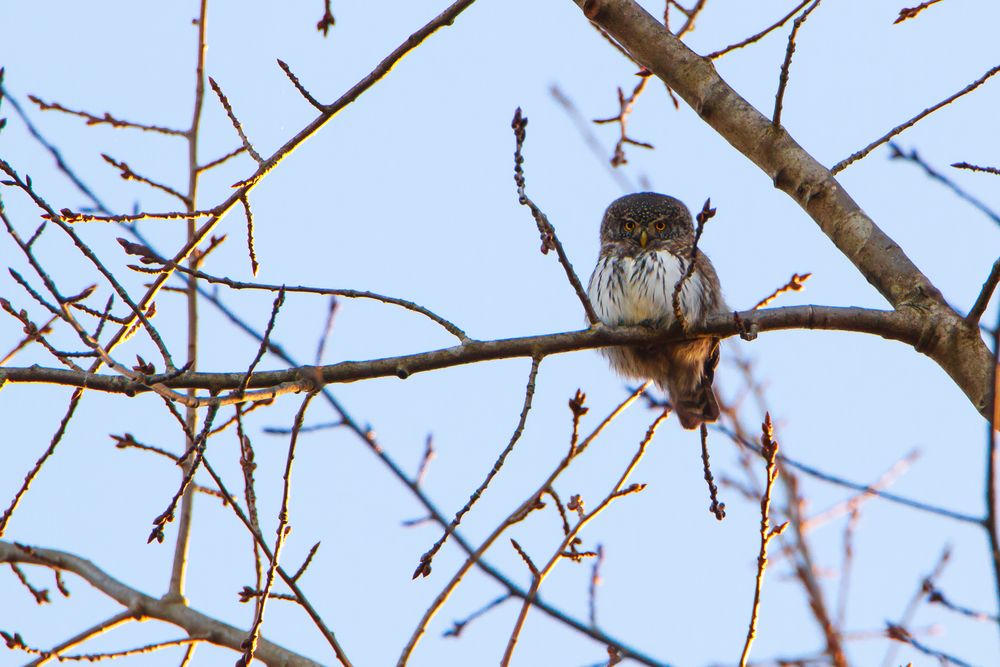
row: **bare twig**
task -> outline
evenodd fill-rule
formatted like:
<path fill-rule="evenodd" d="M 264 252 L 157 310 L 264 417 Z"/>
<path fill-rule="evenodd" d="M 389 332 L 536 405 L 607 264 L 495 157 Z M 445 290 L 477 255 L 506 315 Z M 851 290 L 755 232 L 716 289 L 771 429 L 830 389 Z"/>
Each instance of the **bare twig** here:
<path fill-rule="evenodd" d="M 324 0 L 324 13 L 316 26 L 317 30 L 323 33 L 323 37 L 327 37 L 329 29 L 335 25 L 335 19 L 331 10 L 331 0 Z"/>
<path fill-rule="evenodd" d="M 889 142 L 890 158 L 894 160 L 901 159 L 915 164 L 923 170 L 927 176 L 943 184 L 961 199 L 967 202 L 987 216 L 995 223 L 1000 225 L 1000 215 L 989 206 L 963 189 L 952 179 L 945 174 L 936 170 L 920 156 L 916 149 L 905 151 L 895 142 Z"/>
<path fill-rule="evenodd" d="M 698 251 L 698 245 L 706 223 L 716 214 L 716 209 L 710 207 L 711 202 L 710 198 L 705 201 L 702 209 L 696 216 L 697 223 L 693 242 L 685 271 L 674 287 L 672 295 L 672 308 L 676 321 L 680 323 L 681 329 L 687 331 L 689 325 L 681 307 L 681 294 L 684 286 L 694 273 Z"/>
<path fill-rule="evenodd" d="M 994 167 L 973 165 L 967 162 L 961 162 L 957 163 L 953 163 L 951 166 L 955 168 L 976 172 L 989 173 L 995 175 L 1000 175 L 1000 169 Z"/>
<path fill-rule="evenodd" d="M 623 147 L 627 144 L 649 149 L 654 149 L 652 144 L 633 139 L 627 135 L 627 120 L 639 96 L 643 93 L 651 75 L 648 71 L 642 70 L 639 74 L 640 78 L 631 95 L 626 98 L 620 86 L 617 91 L 619 106 L 619 112 L 616 116 L 603 119 L 596 119 L 591 122 L 598 124 L 607 124 L 614 123 L 619 126 L 619 136 L 610 163 L 614 168 L 628 163 Z"/>
<path fill-rule="evenodd" d="M 782 533 L 787 526 L 787 522 L 770 529 L 770 505 L 773 486 L 779 474 L 777 459 L 778 444 L 773 438 L 773 427 L 769 413 L 766 413 L 762 428 L 761 442 L 762 454 L 766 463 L 766 478 L 764 492 L 761 499 L 760 548 L 757 561 L 757 571 L 754 598 L 748 630 L 740 662 L 740 667 L 746 667 L 752 644 L 755 638 L 764 577 L 767 565 L 767 550 L 770 540 Z"/>
<path fill-rule="evenodd" d="M 182 130 L 122 120 L 114 117 L 107 113 L 102 116 L 97 116 L 84 111 L 80 111 L 67 108 L 57 103 L 48 103 L 33 95 L 29 95 L 28 99 L 39 107 L 40 111 L 57 111 L 82 118 L 86 120 L 87 125 L 93 125 L 108 124 L 115 128 L 128 128 L 175 136 L 185 136 L 186 132 Z"/>
<path fill-rule="evenodd" d="M 813 274 L 808 272 L 803 274 L 794 273 L 786 284 L 778 288 L 769 295 L 758 302 L 753 308 L 753 310 L 758 310 L 765 307 L 774 301 L 780 295 L 789 291 L 800 291 L 804 289 L 804 284 Z"/>
<path fill-rule="evenodd" d="M 990 273 L 981 290 L 976 300 L 965 319 L 970 326 L 977 327 L 981 318 L 989 304 L 991 298 L 1000 278 L 1000 258 L 993 263 Z"/>
<path fill-rule="evenodd" d="M 788 81 L 791 62 L 796 46 L 796 37 L 799 30 L 813 10 L 817 8 L 821 0 L 815 0 L 793 23 L 792 29 L 789 35 L 784 61 L 780 69 L 779 83 L 776 95 L 774 110 L 772 118 L 772 125 L 777 128 L 781 126 L 781 116 L 784 96 Z"/>
<path fill-rule="evenodd" d="M 907 121 L 895 127 L 883 136 L 857 152 L 833 166 L 830 170 L 833 175 L 838 173 L 858 160 L 862 159 L 878 147 L 904 131 L 932 113 L 949 104 L 968 93 L 974 91 L 990 78 L 1000 71 L 1000 66 L 995 66 L 978 79 L 961 90 L 938 103 L 926 109 Z"/>
<path fill-rule="evenodd" d="M 722 521 L 725 517 L 725 503 L 718 502 L 718 490 L 714 481 L 710 466 L 708 448 L 708 428 L 706 424 L 702 422 L 700 430 L 701 450 L 705 480 L 708 486 L 711 501 L 709 509 L 713 514 L 717 520 Z"/>
<path fill-rule="evenodd" d="M 591 325 L 597 324 L 600 320 L 596 313 L 557 236 L 553 227 L 546 216 L 536 204 L 526 195 L 522 151 L 528 120 L 517 107 L 512 123 L 516 142 L 514 157 L 514 177 L 520 204 L 528 207 L 532 214 L 538 228 L 542 241 L 541 250 L 544 255 L 551 250 L 555 250 L 570 282 L 581 302 Z"/>
<path fill-rule="evenodd" d="M 123 180 L 143 183 L 177 198 L 183 203 L 187 204 L 187 198 L 177 190 L 169 186 L 162 184 L 140 175 L 133 171 L 129 165 L 122 161 L 118 161 L 106 154 L 102 153 L 101 156 L 105 161 L 120 171 L 120 175 Z"/>
<path fill-rule="evenodd" d="M 263 164 L 264 160 L 261 156 L 253 147 L 243 129 L 242 125 L 235 115 L 228 98 L 227 98 L 213 77 L 208 77 L 209 83 L 219 99 L 242 142 L 244 148 L 259 165 Z M 245 199 L 245 193 L 241 193 L 241 199 Z"/>
<path fill-rule="evenodd" d="M 431 573 L 431 564 L 434 557 L 460 523 L 463 517 L 479 499 L 493 479 L 499 472 L 508 456 L 522 435 L 531 406 L 541 357 L 534 357 L 529 372 L 522 409 L 515 429 L 507 445 L 502 451 L 484 480 L 472 494 L 466 503 L 457 513 L 442 535 L 429 550 L 422 555 L 412 578 L 425 577 Z"/>
<path fill-rule="evenodd" d="M 279 66 L 289 79 L 299 93 L 317 109 L 321 111 L 325 111 L 325 106 L 316 99 L 301 83 L 298 77 L 293 73 L 288 65 L 278 58 L 277 62 Z"/>
<path fill-rule="evenodd" d="M 659 425 L 669 415 L 669 411 L 663 410 L 650 425 L 641 441 L 635 454 L 611 490 L 594 510 L 581 516 L 569 533 L 564 536 L 561 543 L 545 566 L 533 572 L 532 583 L 524 600 L 517 620 L 513 629 L 501 662 L 501 667 L 505 667 L 509 664 L 533 602 L 543 581 L 561 559 L 565 557 L 567 550 L 582 529 L 605 509 L 613 500 L 646 488 L 644 484 L 633 484 L 628 487 L 624 485 L 643 456 Z"/>
<path fill-rule="evenodd" d="M 244 651 L 242 665 L 248 666 L 252 663 L 264 618 L 265 606 L 274 583 L 277 566 L 284 542 L 290 529 L 288 518 L 288 508 L 291 486 L 291 476 L 299 430 L 303 423 L 306 410 L 316 393 L 308 393 L 304 399 L 295 417 L 287 455 L 283 483 L 282 501 L 278 515 L 278 526 L 276 530 L 276 538 L 263 590 L 258 598 L 254 621 L 247 639 L 244 644 Z"/>
<path fill-rule="evenodd" d="M 736 50 L 757 42 L 771 32 L 782 26 L 813 0 L 803 0 L 777 22 L 769 26 L 763 30 L 741 41 L 709 54 L 705 57 L 713 60 L 734 50 Z"/>
<path fill-rule="evenodd" d="M 942 0 L 927 0 L 918 5 L 910 8 L 905 8 L 901 9 L 898 16 L 893 23 L 898 24 L 915 17 L 928 7 L 941 1 Z"/>

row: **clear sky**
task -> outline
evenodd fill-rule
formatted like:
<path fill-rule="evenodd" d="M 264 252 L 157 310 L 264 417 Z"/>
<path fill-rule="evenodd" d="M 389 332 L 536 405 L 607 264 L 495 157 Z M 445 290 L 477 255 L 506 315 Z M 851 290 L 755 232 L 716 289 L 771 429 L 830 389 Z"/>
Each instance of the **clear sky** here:
<path fill-rule="evenodd" d="M 480 0 L 283 162 L 252 194 L 261 282 L 372 290 L 421 303 L 482 340 L 580 329 L 584 314 L 554 257 L 540 255 L 534 222 L 513 191 L 511 116 L 518 105 L 530 119 L 525 155 L 528 191 L 551 220 L 584 281 L 597 257 L 600 214 L 624 190 L 608 169 L 616 128 L 592 126 L 603 152 L 596 157 L 550 89 L 556 85 L 587 120 L 617 113 L 616 86 L 632 90 L 636 68 L 601 39 L 570 0 L 500 2 Z M 717 386 L 730 399 L 744 389 L 736 358 L 752 359 L 787 456 L 858 482 L 872 482 L 915 448 L 921 456 L 891 487 L 898 494 L 977 516 L 983 513 L 985 422 L 939 367 L 900 343 L 849 333 L 783 332 L 726 344 Z M 0 4 L 0 59 L 7 89 L 99 197 L 115 211 L 175 209 L 172 198 L 121 178 L 99 156 L 103 152 L 181 190 L 186 186 L 186 146 L 176 138 L 98 127 L 29 105 L 27 94 L 75 108 L 176 128 L 188 125 L 193 101 L 196 3 L 38 2 Z M 709 514 L 697 437 L 669 419 L 633 477 L 648 489 L 618 501 L 583 532 L 584 546 L 605 548 L 597 615 L 601 628 L 670 665 L 736 664 L 749 617 L 758 544 L 759 505 L 723 485 L 729 516 L 720 524 Z M 285 563 L 294 569 L 316 540 L 323 546 L 301 584 L 357 665 L 393 665 L 423 611 L 463 560 L 457 547 L 445 546 L 429 579 L 409 581 L 418 559 L 440 534 L 435 526 L 401 527 L 424 514 L 415 499 L 357 439 L 342 428 L 303 435 L 297 460 Z M 829 166 L 995 67 L 1000 6 L 991 2 L 942 1 L 904 25 L 892 25 L 905 0 L 860 3 L 826 0 L 801 29 L 782 120 L 798 143 Z M 656 149 L 628 148 L 624 177 L 699 207 L 708 196 L 718 209 L 700 244 L 716 265 L 729 305 L 746 309 L 797 272 L 814 274 L 803 292 L 784 295 L 776 305 L 888 306 L 800 208 L 686 107 L 675 110 L 661 83 L 653 80 L 630 118 L 629 134 Z M 88 391 L 64 441 L 18 509 L 4 539 L 72 551 L 152 596 L 166 591 L 175 525 L 163 545 L 146 545 L 149 528 L 178 486 L 176 469 L 148 454 L 114 449 L 111 433 L 181 451 L 180 433 L 158 398 L 128 400 Z M 319 100 L 335 100 L 446 2 L 333 2 L 337 24 L 325 40 L 315 28 L 323 3 L 226 3 L 209 1 L 207 71 L 224 89 L 258 151 L 267 156 L 316 116 L 274 62 L 284 59 Z M 438 451 L 423 484 L 446 516 L 458 510 L 489 470 L 517 423 L 530 361 L 521 359 L 330 387 L 335 395 L 407 471 L 416 471 L 428 433 Z M 855 536 L 846 629 L 878 632 L 901 611 L 947 544 L 954 554 L 939 583 L 950 600 L 995 613 L 994 583 L 982 529 L 882 501 L 865 503 Z M 962 312 L 973 303 L 999 247 L 997 223 L 882 147 L 838 176 L 842 185 Z M 571 426 L 566 402 L 578 387 L 587 393 L 591 427 L 627 394 L 597 353 L 587 351 L 544 359 L 525 433 L 501 474 L 462 524 L 463 535 L 477 543 L 542 481 L 564 452 Z M 996 177 L 951 170 L 950 163 L 1000 164 L 1000 81 L 992 81 L 897 138 L 988 205 L 1000 210 Z M 229 510 L 203 495 L 196 503 L 188 596 L 192 607 L 247 628 L 253 607 L 237 603 L 237 592 L 253 580 L 248 538 Z M 374 302 L 341 300 L 323 363 L 383 357 L 450 346 L 455 340 L 420 315 Z M 496 664 L 520 606 L 509 602 L 472 623 L 457 641 L 440 633 L 502 592 L 492 581 L 474 572 L 434 620 L 411 665 Z M 0 391 L 0 505 L 5 506 L 53 434 L 71 391 L 19 384 Z M 48 647 L 118 611 L 79 579 L 66 577 L 74 596 L 38 608 L 11 573 L 0 574 L 0 628 Z M 754 658 L 807 655 L 821 647 L 821 637 L 786 560 L 777 559 L 768 573 Z M 637 403 L 571 470 L 557 490 L 596 503 L 619 475 L 654 414 Z M 57 208 L 88 205 L 4 101 L 0 153 Z M 257 453 L 260 509 L 266 537 L 273 539 L 287 440 L 263 429 L 288 426 L 301 400 L 287 397 L 246 419 Z M 687 44 L 702 54 L 739 40 L 785 14 L 794 2 L 710 0 Z M 757 108 L 770 115 L 788 28 L 716 62 L 721 75 Z M 913 626 L 937 629 L 920 640 L 977 665 L 1000 662 L 997 627 L 925 605 Z M 590 665 L 606 659 L 604 647 L 532 611 L 513 664 Z M 201 371 L 244 371 L 258 346 L 206 303 L 202 308 Z M 328 310 L 325 297 L 289 296 L 273 335 L 292 356 L 311 364 Z M 264 636 L 328 665 L 335 659 L 300 609 L 271 603 Z M 50 229 L 36 250 L 66 294 L 98 280 L 65 239 Z M 590 567 L 563 561 L 543 587 L 543 598 L 585 621 Z M 809 535 L 829 604 L 837 606 L 844 523 L 842 516 Z M 237 210 L 219 228 L 230 237 L 205 266 L 210 273 L 251 280 L 243 219 Z M 240 145 L 216 98 L 207 95 L 200 156 L 205 162 Z M 508 532 L 543 563 L 561 535 L 552 507 Z M 147 277 L 127 273 L 114 226 L 89 225 L 80 232 L 137 295 Z M 216 205 L 255 167 L 245 155 L 204 177 L 200 205 Z M 179 636 L 163 624 L 147 623 L 112 632 L 88 647 L 106 650 Z M 157 325 L 179 357 L 185 341 L 182 298 L 170 293 L 159 296 Z M 259 329 L 267 322 L 272 295 L 222 292 L 227 305 Z M 236 489 L 240 478 L 235 433 L 213 440 L 208 454 Z M 744 479 L 736 448 L 717 433 L 711 441 L 716 478 Z M 810 516 L 850 496 L 846 489 L 802 477 Z M 141 227 L 153 244 L 171 254 L 183 240 L 183 223 L 156 220 Z M 487 557 L 521 585 L 530 581 L 524 564 L 503 538 Z M 37 211 L 7 188 L 0 195 L 22 235 L 35 229 Z M 888 642 L 878 637 L 849 643 L 853 665 L 880 664 Z M 39 321 L 43 314 L 4 272 L 0 292 Z M 39 284 L 14 244 L 4 236 L 0 258 Z M 20 324 L 0 319 L 0 352 L 21 340 Z M 122 361 L 156 353 L 139 337 L 119 350 Z M 194 665 L 234 660 L 233 653 L 200 648 Z M 177 665 L 177 649 L 128 664 Z M 38 348 L 13 363 L 59 365 Z M 330 422 L 334 413 L 317 400 L 306 422 Z M 896 661 L 926 664 L 931 659 L 901 647 Z M 26 656 L 1 649 L 0 665 L 26 663 Z M 763 415 L 750 400 L 742 413 L 752 428 Z M 31 569 L 32 581 L 52 588 L 49 574 Z M 74 339 L 64 330 L 53 339 L 70 348 Z M 282 361 L 266 356 L 261 368 L 284 368 Z"/>

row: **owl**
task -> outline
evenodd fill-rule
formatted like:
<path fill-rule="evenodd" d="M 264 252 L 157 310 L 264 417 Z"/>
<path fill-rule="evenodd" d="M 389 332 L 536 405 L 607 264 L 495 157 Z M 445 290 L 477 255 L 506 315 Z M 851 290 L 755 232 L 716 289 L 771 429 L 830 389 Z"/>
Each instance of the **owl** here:
<path fill-rule="evenodd" d="M 589 297 L 599 318 L 607 325 L 642 325 L 666 328 L 674 323 L 673 294 L 690 261 L 695 235 L 691 213 L 683 203 L 672 197 L 654 193 L 638 193 L 622 197 L 611 203 L 604 215 L 600 231 L 600 255 L 588 286 Z M 601 350 L 616 372 L 625 377 L 653 381 L 668 393 L 675 412 L 684 429 L 694 429 L 719 417 L 719 407 L 712 385 L 719 354 L 719 339 L 707 337 L 673 343 L 612 347 Z M 694 259 L 694 270 L 684 284 L 679 297 L 679 308 L 689 326 L 699 327 L 712 314 L 727 311 L 717 275 L 709 259 L 698 249 Z"/>

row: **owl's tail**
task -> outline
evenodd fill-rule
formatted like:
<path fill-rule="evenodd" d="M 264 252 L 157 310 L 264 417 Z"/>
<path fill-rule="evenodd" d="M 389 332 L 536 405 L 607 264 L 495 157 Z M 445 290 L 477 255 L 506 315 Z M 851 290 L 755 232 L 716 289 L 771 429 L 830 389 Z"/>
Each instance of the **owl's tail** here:
<path fill-rule="evenodd" d="M 683 428 L 690 430 L 696 429 L 703 423 L 711 423 L 717 421 L 720 414 L 720 407 L 713 388 L 714 374 L 719 361 L 720 347 L 720 339 L 712 338 L 710 344 L 709 352 L 700 371 L 700 378 L 689 391 L 677 391 L 677 387 L 672 387 L 671 395 L 674 405 L 674 409 Z"/>

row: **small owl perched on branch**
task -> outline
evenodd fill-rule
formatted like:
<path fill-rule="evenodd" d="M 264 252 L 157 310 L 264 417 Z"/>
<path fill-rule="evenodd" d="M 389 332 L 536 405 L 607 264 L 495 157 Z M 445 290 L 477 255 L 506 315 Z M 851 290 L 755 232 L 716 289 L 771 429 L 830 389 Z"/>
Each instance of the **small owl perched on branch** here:
<path fill-rule="evenodd" d="M 674 290 L 687 271 L 695 243 L 695 232 L 691 214 L 684 204 L 675 198 L 655 193 L 637 193 L 618 198 L 605 212 L 600 231 L 600 255 L 588 287 L 589 297 L 599 318 L 608 325 L 644 325 L 667 327 L 675 323 Z M 719 406 L 711 385 L 719 355 L 719 338 L 700 338 L 676 343 L 608 348 L 602 350 L 614 370 L 622 376 L 644 380 L 650 379 L 667 392 L 682 426 L 692 430 L 719 417 Z M 711 314 L 726 311 L 717 275 L 709 259 L 699 249 L 694 256 L 694 267 L 678 294 L 677 307 L 688 327 L 701 326 Z"/>

